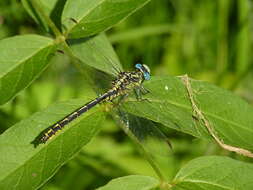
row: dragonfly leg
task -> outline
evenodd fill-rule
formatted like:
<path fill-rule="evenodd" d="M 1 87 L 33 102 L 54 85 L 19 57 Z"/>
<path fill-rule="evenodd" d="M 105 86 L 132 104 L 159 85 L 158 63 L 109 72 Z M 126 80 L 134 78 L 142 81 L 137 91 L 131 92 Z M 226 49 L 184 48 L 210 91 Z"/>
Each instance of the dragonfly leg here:
<path fill-rule="evenodd" d="M 127 94 L 120 96 L 117 101 L 118 102 L 116 102 L 112 100 L 110 101 L 116 105 L 114 106 L 118 106 L 126 100 L 128 96 L 128 94 Z"/>
<path fill-rule="evenodd" d="M 137 100 L 140 101 L 146 101 L 150 102 L 147 98 L 143 98 L 142 95 L 144 95 L 150 92 L 142 86 L 141 86 L 135 89 L 134 90 L 136 97 Z"/>
<path fill-rule="evenodd" d="M 124 102 L 126 100 L 129 95 L 130 94 L 126 94 L 120 97 L 119 98 L 119 103 Z"/>
<path fill-rule="evenodd" d="M 140 88 L 141 93 L 144 95 L 150 93 L 150 91 L 149 90 L 145 88 L 141 85 Z"/>
<path fill-rule="evenodd" d="M 140 96 L 142 96 L 140 92 L 140 89 L 139 88 L 135 88 L 134 91 L 135 95 L 137 100 L 139 100 L 143 97 Z"/>

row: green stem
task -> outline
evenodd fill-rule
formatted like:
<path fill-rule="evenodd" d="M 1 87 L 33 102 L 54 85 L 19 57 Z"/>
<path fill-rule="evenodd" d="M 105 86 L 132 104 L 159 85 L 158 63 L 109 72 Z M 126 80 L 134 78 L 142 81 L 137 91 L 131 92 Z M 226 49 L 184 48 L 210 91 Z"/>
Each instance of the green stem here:
<path fill-rule="evenodd" d="M 251 62 L 251 64 L 247 66 L 249 67 L 245 69 L 244 72 L 243 72 L 237 76 L 233 83 L 230 85 L 229 90 L 234 91 L 238 86 L 251 72 L 253 68 L 253 64 Z"/>
<path fill-rule="evenodd" d="M 73 53 L 70 48 L 66 41 L 62 41 L 64 42 L 62 44 L 65 51 L 65 53 L 66 51 L 68 55 L 75 60 L 78 59 Z"/>
<path fill-rule="evenodd" d="M 84 72 L 83 68 L 81 68 L 79 64 L 78 65 L 76 61 L 80 61 L 73 53 L 66 41 L 63 41 L 62 46 L 63 44 L 64 51 L 72 58 L 73 62 L 74 65 L 78 68 L 80 72 L 86 76 L 86 72 Z"/>
<path fill-rule="evenodd" d="M 69 56 L 70 57 L 72 58 L 72 62 L 75 66 L 80 72 L 84 77 L 85 79 L 95 92 L 97 91 L 93 88 L 96 86 L 95 81 L 92 80 L 92 77 L 90 77 L 89 73 L 91 73 L 91 72 L 93 68 L 92 68 L 87 65 L 83 64 L 82 67 L 79 63 L 78 65 L 79 60 L 80 62 L 79 58 L 74 55 L 71 49 L 67 43 L 66 41 L 63 41 L 62 45 L 63 45 L 64 50 Z"/>
<path fill-rule="evenodd" d="M 42 6 L 39 0 L 31 0 L 32 5 L 36 11 L 40 14 L 47 23 L 50 28 L 54 34 L 57 39 L 62 38 L 63 36 L 59 29 L 56 26 L 47 14 L 45 14 L 44 9 L 43 11 Z"/>
<path fill-rule="evenodd" d="M 162 184 L 166 183 L 165 177 L 163 175 L 160 170 L 155 163 L 151 155 L 146 151 L 142 145 L 131 131 L 126 128 L 128 128 L 124 123 L 120 121 L 120 119 L 118 115 L 115 110 L 112 115 L 115 120 L 120 122 L 117 123 L 119 123 L 121 127 L 124 131 L 134 142 L 140 149 L 142 153 L 145 158 L 149 163 L 156 173 L 160 179 Z M 168 189 L 167 187 L 165 188 L 165 186 L 163 185 L 163 189 L 167 189 Z"/>
<path fill-rule="evenodd" d="M 71 57 L 73 61 L 73 63 L 79 70 L 82 74 L 86 75 L 86 72 L 83 71 L 85 70 L 81 67 L 80 66 L 76 61 L 80 61 L 73 53 L 71 49 L 67 43 L 68 42 L 64 41 L 62 43 L 64 51 L 70 56 L 68 57 Z"/>
<path fill-rule="evenodd" d="M 217 51 L 217 77 L 216 84 L 221 84 L 223 78 L 227 71 L 228 65 L 228 38 L 227 40 L 228 32 L 228 26 L 229 10 L 231 2 L 228 0 L 224 0 L 222 1 L 217 1 L 219 2 L 218 5 L 219 10 L 218 11 L 219 15 L 218 26 L 218 37 L 217 46 L 218 44 Z"/>
<path fill-rule="evenodd" d="M 111 43 L 116 43 L 124 41 L 128 41 L 142 38 L 155 35 L 153 36 L 164 34 L 169 34 L 173 32 L 181 32 L 181 29 L 177 30 L 170 25 L 164 24 L 164 25 L 146 26 L 140 27 L 133 29 L 128 30 L 126 31 L 118 32 L 109 36 L 109 39 Z"/>

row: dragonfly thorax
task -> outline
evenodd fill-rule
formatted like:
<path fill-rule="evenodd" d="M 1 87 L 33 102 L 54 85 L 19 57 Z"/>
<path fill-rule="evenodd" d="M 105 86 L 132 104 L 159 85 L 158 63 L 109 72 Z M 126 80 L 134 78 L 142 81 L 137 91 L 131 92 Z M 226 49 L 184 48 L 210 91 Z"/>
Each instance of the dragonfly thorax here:
<path fill-rule="evenodd" d="M 105 99 L 105 101 L 111 100 L 118 96 L 127 94 L 128 93 L 134 89 L 138 87 L 140 87 L 144 80 L 149 80 L 150 78 L 150 71 L 147 65 L 137 64 L 135 65 L 136 71 L 128 72 L 120 72 L 117 77 L 112 83 L 112 88 L 107 92 L 112 94 Z"/>
<path fill-rule="evenodd" d="M 119 73 L 117 79 L 116 79 L 112 82 L 112 86 L 111 90 L 119 92 L 116 94 L 118 95 L 122 95 L 131 91 L 135 88 L 141 85 L 141 84 L 144 80 L 143 75 L 143 73 L 139 71 L 136 71 L 132 72 L 123 72 Z"/>

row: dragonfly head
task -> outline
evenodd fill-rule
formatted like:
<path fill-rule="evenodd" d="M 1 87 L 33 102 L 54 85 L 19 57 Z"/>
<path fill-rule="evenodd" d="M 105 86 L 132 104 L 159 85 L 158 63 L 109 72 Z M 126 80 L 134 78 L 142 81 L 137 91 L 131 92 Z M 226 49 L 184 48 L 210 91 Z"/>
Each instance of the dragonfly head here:
<path fill-rule="evenodd" d="M 151 76 L 150 74 L 150 70 L 148 66 L 144 64 L 139 64 L 139 63 L 134 66 L 137 68 L 141 73 L 142 71 L 143 76 L 145 80 L 150 80 Z"/>

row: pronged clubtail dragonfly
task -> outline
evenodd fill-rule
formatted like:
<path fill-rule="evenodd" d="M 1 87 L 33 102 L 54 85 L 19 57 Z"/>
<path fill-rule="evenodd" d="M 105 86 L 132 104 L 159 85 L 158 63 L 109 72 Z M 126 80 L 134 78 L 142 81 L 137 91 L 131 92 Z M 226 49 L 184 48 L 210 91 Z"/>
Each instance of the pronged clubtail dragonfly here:
<path fill-rule="evenodd" d="M 119 73 L 117 78 L 113 81 L 112 82 L 112 88 L 110 89 L 105 93 L 101 95 L 95 99 L 89 102 L 68 115 L 63 119 L 59 121 L 47 129 L 47 131 L 41 136 L 40 141 L 43 143 L 45 143 L 70 122 L 77 118 L 99 103 L 113 100 L 118 97 L 121 96 L 127 95 L 130 91 L 135 90 L 144 90 L 142 84 L 144 80 L 149 80 L 150 78 L 150 72 L 149 68 L 145 65 L 139 64 L 135 64 L 136 71 L 128 72 L 121 72 Z"/>
<path fill-rule="evenodd" d="M 119 68 L 114 68 L 118 72 L 116 79 L 112 81 L 110 89 L 105 93 L 99 96 L 93 100 L 69 114 L 64 118 L 51 126 L 41 133 L 37 138 L 40 141 L 37 143 L 45 143 L 56 135 L 69 123 L 79 117 L 86 112 L 95 106 L 100 103 L 106 102 L 114 100 L 118 97 L 126 97 L 131 91 L 135 91 L 136 99 L 142 101 L 150 101 L 142 98 L 142 94 L 150 92 L 143 87 L 143 82 L 151 78 L 150 74 L 150 70 L 147 65 L 139 64 L 135 64 L 135 71 L 127 72 L 123 71 Z M 162 152 L 161 156 L 164 152 L 166 156 L 170 155 L 167 153 L 170 145 L 165 135 L 156 127 L 152 121 L 129 114 L 119 108 L 118 109 L 115 119 L 122 124 L 124 131 L 137 143 L 141 146 L 144 151 L 148 151 L 152 154 L 157 154 L 157 152 Z M 163 143 L 155 143 L 159 141 Z M 161 151 L 159 150 L 164 149 Z"/>

